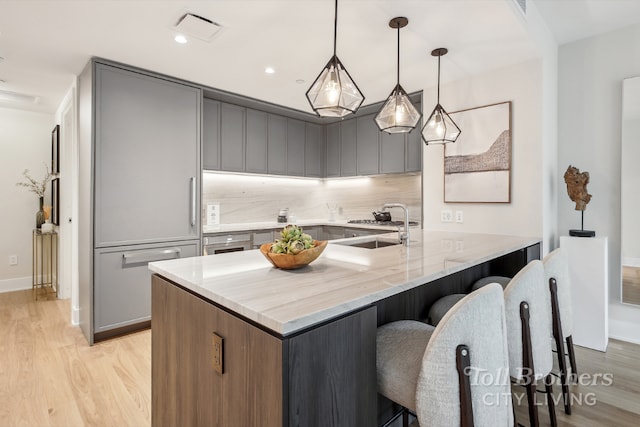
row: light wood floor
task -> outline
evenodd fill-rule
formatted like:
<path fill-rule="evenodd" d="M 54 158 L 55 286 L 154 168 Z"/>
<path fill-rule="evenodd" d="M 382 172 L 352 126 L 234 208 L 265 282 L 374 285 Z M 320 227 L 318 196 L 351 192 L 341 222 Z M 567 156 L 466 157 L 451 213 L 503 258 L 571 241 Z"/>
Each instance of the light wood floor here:
<path fill-rule="evenodd" d="M 119 426 L 144 427 L 150 425 L 151 366 L 151 333 L 146 331 L 111 340 L 89 347 L 79 328 L 69 325 L 70 309 L 69 300 L 34 301 L 30 290 L 0 294 L 0 427 L 26 426 L 30 427 L 61 426 Z M 609 374 L 613 376 L 613 384 L 609 385 L 600 377 L 596 386 L 580 385 L 572 387 L 574 397 L 583 399 L 582 404 L 573 404 L 573 416 L 565 415 L 560 404 L 556 411 L 560 426 L 584 427 L 597 426 L 635 427 L 640 425 L 640 346 L 612 340 L 606 353 L 575 347 L 579 373 L 591 376 Z M 517 409 L 518 420 L 528 426 L 525 401 Z M 549 425 L 546 406 L 542 405 L 538 409 L 542 427 Z M 539 402 L 544 403 L 544 396 L 540 394 Z M 561 389 L 555 386 L 556 395 Z"/>
<path fill-rule="evenodd" d="M 633 304 L 640 304 L 640 268 L 638 267 L 622 266 L 623 278 L 623 296 L 622 298 L 623 302 Z"/>

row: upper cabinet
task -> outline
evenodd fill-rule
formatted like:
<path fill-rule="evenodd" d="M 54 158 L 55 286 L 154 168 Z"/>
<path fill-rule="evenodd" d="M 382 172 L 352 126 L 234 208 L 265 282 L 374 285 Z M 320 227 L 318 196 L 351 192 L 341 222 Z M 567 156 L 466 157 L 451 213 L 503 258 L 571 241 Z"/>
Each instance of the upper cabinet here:
<path fill-rule="evenodd" d="M 380 132 L 374 120 L 375 113 L 322 125 L 213 100 L 204 99 L 203 169 L 318 178 L 361 176 L 391 173 L 420 172 L 422 167 L 422 145 L 419 127 L 407 134 L 388 134 Z"/>

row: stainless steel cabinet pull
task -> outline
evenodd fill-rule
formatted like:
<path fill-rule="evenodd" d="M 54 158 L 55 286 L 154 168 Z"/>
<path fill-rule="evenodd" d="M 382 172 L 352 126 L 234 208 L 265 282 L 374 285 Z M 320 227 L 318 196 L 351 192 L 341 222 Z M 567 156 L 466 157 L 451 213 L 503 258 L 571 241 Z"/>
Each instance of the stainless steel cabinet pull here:
<path fill-rule="evenodd" d="M 190 223 L 193 228 L 196 224 L 196 181 L 195 177 L 191 177 L 190 179 L 191 193 L 191 221 Z"/>
<path fill-rule="evenodd" d="M 124 265 L 165 260 L 179 258 L 181 251 L 179 248 L 170 248 L 168 249 L 156 250 L 129 252 L 131 253 L 124 252 L 122 256 Z"/>

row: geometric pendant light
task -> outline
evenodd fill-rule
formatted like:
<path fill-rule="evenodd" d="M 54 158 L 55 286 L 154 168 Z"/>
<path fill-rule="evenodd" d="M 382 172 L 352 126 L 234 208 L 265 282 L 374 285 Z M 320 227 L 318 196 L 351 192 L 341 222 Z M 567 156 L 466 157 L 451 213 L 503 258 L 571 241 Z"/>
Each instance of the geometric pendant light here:
<path fill-rule="evenodd" d="M 309 89 L 305 94 L 312 108 L 317 115 L 321 117 L 343 117 L 349 114 L 356 112 L 364 101 L 364 97 L 336 54 L 337 26 L 337 0 L 335 0 L 334 37 L 333 55 Z"/>
<path fill-rule="evenodd" d="M 449 51 L 445 48 L 439 48 L 432 51 L 430 55 L 438 57 L 438 75 L 437 98 L 437 104 L 422 129 L 422 138 L 426 145 L 435 144 L 443 144 L 455 142 L 461 133 L 460 129 L 451 118 L 439 103 L 440 85 L 440 58 Z"/>
<path fill-rule="evenodd" d="M 405 27 L 408 23 L 408 19 L 404 17 L 395 17 L 389 23 L 389 27 L 397 29 L 397 83 L 381 109 L 375 117 L 375 121 L 380 130 L 390 134 L 403 133 L 407 133 L 414 129 L 422 116 L 412 103 L 408 95 L 399 83 L 400 69 L 400 28 Z"/>

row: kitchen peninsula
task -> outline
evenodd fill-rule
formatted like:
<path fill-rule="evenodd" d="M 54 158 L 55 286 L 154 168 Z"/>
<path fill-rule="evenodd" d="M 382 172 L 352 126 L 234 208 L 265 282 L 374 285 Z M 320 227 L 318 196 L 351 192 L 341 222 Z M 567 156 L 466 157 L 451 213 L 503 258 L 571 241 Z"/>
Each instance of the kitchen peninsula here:
<path fill-rule="evenodd" d="M 343 244 L 371 238 L 367 237 L 331 242 L 318 260 L 302 269 L 290 271 L 274 269 L 258 250 L 150 263 L 149 268 L 155 273 L 152 279 L 152 425 L 335 426 L 375 425 L 388 408 L 378 398 L 376 390 L 375 339 L 377 325 L 400 319 L 424 319 L 430 305 L 443 295 L 466 291 L 474 280 L 492 274 L 512 276 L 529 261 L 540 257 L 540 240 L 536 238 L 414 230 L 409 246 L 398 245 L 368 249 Z M 398 233 L 388 233 L 381 238 L 396 239 Z"/>

